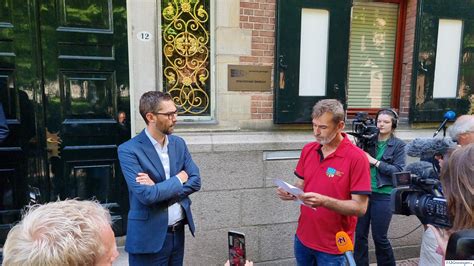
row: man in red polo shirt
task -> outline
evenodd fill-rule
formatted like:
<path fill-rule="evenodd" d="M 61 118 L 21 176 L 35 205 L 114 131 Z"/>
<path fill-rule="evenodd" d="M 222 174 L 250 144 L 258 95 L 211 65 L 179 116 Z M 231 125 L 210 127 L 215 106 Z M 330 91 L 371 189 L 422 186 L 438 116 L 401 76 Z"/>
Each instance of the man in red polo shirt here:
<path fill-rule="evenodd" d="M 316 141 L 306 145 L 303 149 L 294 174 L 299 178 L 295 184 L 305 192 L 298 197 L 306 205 L 302 205 L 295 240 L 294 249 L 297 265 L 346 265 L 344 255 L 340 253 L 336 245 L 335 238 L 336 232 L 345 231 L 353 240 L 357 217 L 363 215 L 366 211 L 369 195 L 371 190 L 370 181 L 369 163 L 364 152 L 349 141 L 346 134 L 342 132 L 345 125 L 344 119 L 345 113 L 342 104 L 336 100 L 320 100 L 314 107 L 312 115 L 313 131 Z M 283 200 L 293 200 L 297 198 L 278 187 L 277 194 Z"/>

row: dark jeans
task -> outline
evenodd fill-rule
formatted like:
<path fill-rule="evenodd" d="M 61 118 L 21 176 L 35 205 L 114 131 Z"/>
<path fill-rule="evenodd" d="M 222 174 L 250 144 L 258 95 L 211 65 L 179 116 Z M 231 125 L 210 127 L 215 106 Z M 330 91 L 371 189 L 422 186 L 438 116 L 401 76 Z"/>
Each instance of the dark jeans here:
<path fill-rule="evenodd" d="M 176 266 L 183 266 L 185 236 L 184 238 L 184 227 L 174 232 L 167 232 L 166 238 L 162 248 L 158 253 L 144 254 L 129 254 L 129 265 L 134 266 L 159 266 L 163 265 Z"/>
<path fill-rule="evenodd" d="M 366 213 L 363 217 L 359 217 L 356 229 L 355 244 L 355 260 L 358 266 L 365 266 L 369 265 L 368 244 L 368 240 L 369 226 L 371 226 L 372 236 L 374 241 L 377 265 L 395 265 L 395 260 L 390 242 L 387 238 L 387 233 L 390 223 L 392 215 L 390 203 L 390 194 L 371 193 L 368 208 Z"/>
<path fill-rule="evenodd" d="M 302 244 L 295 234 L 294 249 L 295 256 L 298 266 L 310 266 L 314 265 L 329 266 L 346 266 L 346 259 L 344 255 L 338 255 L 330 254 L 318 251 L 307 247 Z"/>

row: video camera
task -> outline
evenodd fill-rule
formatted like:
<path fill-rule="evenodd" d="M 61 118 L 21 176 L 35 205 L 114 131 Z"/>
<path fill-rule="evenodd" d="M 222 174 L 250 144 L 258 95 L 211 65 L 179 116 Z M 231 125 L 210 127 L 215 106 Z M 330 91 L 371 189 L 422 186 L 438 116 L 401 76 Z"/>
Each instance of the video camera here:
<path fill-rule="evenodd" d="M 352 132 L 347 133 L 356 138 L 356 145 L 360 148 L 374 156 L 375 150 L 371 151 L 370 149 L 371 147 L 375 148 L 375 145 L 379 131 L 373 118 L 370 118 L 367 112 L 357 112 L 355 118 L 352 123 Z"/>
<path fill-rule="evenodd" d="M 447 203 L 441 191 L 441 184 L 439 180 L 438 172 L 434 164 L 426 161 L 419 161 L 407 165 L 404 172 L 395 173 L 392 175 L 394 188 L 391 193 L 392 211 L 395 214 L 410 215 L 416 215 L 423 224 L 432 224 L 439 227 L 448 228 L 452 226 L 447 210 Z M 417 138 L 406 145 L 407 156 L 432 159 L 436 156 L 445 154 L 456 145 L 450 138 Z"/>
<path fill-rule="evenodd" d="M 447 210 L 447 203 L 441 192 L 439 179 L 430 178 L 423 178 L 409 172 L 399 172 L 393 174 L 393 180 L 394 188 L 391 193 L 392 211 L 395 214 L 408 215 L 416 215 L 423 224 L 430 224 L 444 228 L 450 228 L 452 225 Z"/>

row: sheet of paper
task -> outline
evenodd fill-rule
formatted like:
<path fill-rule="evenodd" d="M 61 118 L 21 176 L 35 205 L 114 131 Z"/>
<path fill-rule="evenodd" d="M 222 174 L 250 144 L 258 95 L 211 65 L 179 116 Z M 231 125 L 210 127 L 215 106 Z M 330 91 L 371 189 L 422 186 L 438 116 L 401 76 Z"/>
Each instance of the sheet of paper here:
<path fill-rule="evenodd" d="M 277 186 L 281 188 L 287 192 L 293 195 L 297 196 L 304 193 L 301 189 L 290 184 L 280 179 L 276 179 L 275 177 L 274 182 Z"/>
<path fill-rule="evenodd" d="M 275 178 L 274 181 L 274 182 L 277 186 L 281 188 L 285 191 L 295 196 L 297 196 L 304 193 L 301 189 L 290 184 L 280 179 Z M 300 204 L 304 205 L 304 204 L 301 200 L 297 199 L 295 201 Z"/>

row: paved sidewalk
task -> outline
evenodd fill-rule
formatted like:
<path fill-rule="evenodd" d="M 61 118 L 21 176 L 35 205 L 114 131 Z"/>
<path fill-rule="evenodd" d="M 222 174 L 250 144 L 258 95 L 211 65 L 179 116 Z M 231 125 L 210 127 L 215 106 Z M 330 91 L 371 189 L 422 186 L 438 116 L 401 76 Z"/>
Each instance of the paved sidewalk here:
<path fill-rule="evenodd" d="M 419 262 L 419 258 L 413 258 L 411 259 L 410 259 L 398 261 L 397 262 L 396 264 L 400 266 L 417 266 Z M 375 263 L 374 265 L 376 265 Z"/>
<path fill-rule="evenodd" d="M 412 259 L 401 260 L 397 261 L 396 264 L 398 266 L 418 266 L 419 260 L 419 258 L 410 258 Z M 374 263 L 371 263 L 370 266 L 375 266 L 378 264 Z"/>
<path fill-rule="evenodd" d="M 116 266 L 128 266 L 128 256 L 126 252 L 125 253 L 124 248 L 125 247 L 121 246 L 117 248 L 119 249 L 120 254 L 119 258 L 115 261 L 113 265 Z M 418 264 L 419 258 L 413 258 L 409 259 L 397 261 L 396 265 L 399 266 L 417 266 Z M 377 264 L 375 263 L 371 263 L 370 266 L 376 266 Z"/>

